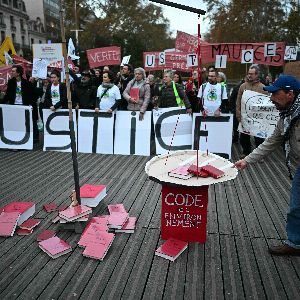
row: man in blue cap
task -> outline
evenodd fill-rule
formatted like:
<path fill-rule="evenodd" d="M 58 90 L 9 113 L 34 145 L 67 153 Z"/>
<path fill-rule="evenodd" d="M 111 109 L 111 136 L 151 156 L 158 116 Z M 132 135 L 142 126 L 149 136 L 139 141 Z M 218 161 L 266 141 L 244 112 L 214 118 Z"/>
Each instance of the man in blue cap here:
<path fill-rule="evenodd" d="M 296 160 L 297 165 L 295 174 L 292 182 L 292 186 L 290 198 L 290 208 L 287 217 L 287 225 L 286 227 L 288 239 L 282 245 L 269 247 L 269 252 L 274 255 L 289 255 L 300 256 L 300 81 L 294 77 L 289 75 L 282 75 L 275 81 L 273 85 L 264 87 L 265 90 L 271 93 L 271 100 L 280 112 L 280 118 L 272 135 L 268 138 L 257 148 L 251 153 L 243 159 L 236 162 L 235 167 L 241 170 L 247 167 L 248 164 L 254 163 L 259 161 L 273 152 L 276 148 L 284 143 L 285 145 L 286 163 L 292 180 L 290 165 L 290 157 L 293 156 Z"/>

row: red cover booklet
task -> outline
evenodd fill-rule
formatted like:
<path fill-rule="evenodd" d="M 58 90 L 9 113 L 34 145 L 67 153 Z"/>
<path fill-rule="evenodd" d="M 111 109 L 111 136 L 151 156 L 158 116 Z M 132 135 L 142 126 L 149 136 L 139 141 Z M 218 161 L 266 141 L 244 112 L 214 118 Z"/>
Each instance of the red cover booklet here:
<path fill-rule="evenodd" d="M 13 236 L 14 233 L 17 225 L 17 223 L 20 217 L 20 213 L 18 212 L 2 212 L 0 215 L 0 236 L 8 237 L 9 236 Z"/>
<path fill-rule="evenodd" d="M 56 258 L 67 253 L 72 251 L 72 247 L 67 243 L 63 240 L 55 236 L 46 240 L 39 242 L 39 247 L 52 258 Z"/>
<path fill-rule="evenodd" d="M 97 185 L 85 184 L 80 188 L 81 204 L 84 205 L 91 207 L 96 207 L 100 202 L 106 195 L 106 186 L 104 185 Z"/>
<path fill-rule="evenodd" d="M 183 179 L 188 179 L 192 177 L 192 176 L 188 170 L 189 170 L 189 166 L 184 165 L 186 166 L 181 166 L 174 169 L 169 172 L 168 173 L 169 176 L 172 177 Z"/>
<path fill-rule="evenodd" d="M 110 214 L 118 212 L 116 213 L 127 213 L 127 212 L 123 204 L 110 204 L 109 206 L 108 204 L 108 209 Z"/>
<path fill-rule="evenodd" d="M 20 217 L 18 221 L 18 225 L 22 224 L 24 222 L 35 213 L 35 203 L 31 202 L 13 202 L 8 204 L 2 208 L 2 211 L 7 212 L 18 212 L 20 213 Z"/>
<path fill-rule="evenodd" d="M 183 241 L 178 240 L 173 238 L 170 238 L 165 242 L 156 250 L 155 255 L 168 259 L 172 261 L 173 261 L 188 247 L 188 243 Z"/>
<path fill-rule="evenodd" d="M 126 223 L 123 225 L 121 229 L 116 229 L 115 232 L 118 233 L 134 233 L 135 228 L 136 224 L 136 217 L 129 217 Z"/>
<path fill-rule="evenodd" d="M 25 235 L 30 235 L 33 231 L 33 229 L 23 229 L 19 228 L 21 229 L 17 229 L 16 233 L 18 233 L 16 234 L 22 236 Z"/>
<path fill-rule="evenodd" d="M 209 174 L 203 170 L 202 169 L 201 167 L 196 168 L 198 167 L 196 165 L 192 165 L 188 168 L 188 172 L 196 176 L 204 177 L 204 178 L 209 176 Z"/>
<path fill-rule="evenodd" d="M 139 98 L 139 88 L 134 88 L 133 86 L 130 90 L 130 96 L 133 101 L 138 102 Z"/>
<path fill-rule="evenodd" d="M 111 229 L 121 229 L 124 224 L 125 224 L 129 217 L 129 214 L 127 213 L 113 213 L 109 215 L 108 226 Z"/>
<path fill-rule="evenodd" d="M 78 243 L 78 244 L 80 247 L 84 247 L 90 243 L 97 243 L 99 238 L 100 237 L 102 232 L 107 233 L 107 225 L 94 223 L 89 223 L 89 224 L 86 228 L 82 234 Z M 110 233 L 109 233 L 108 237 L 114 237 L 114 234 Z"/>
<path fill-rule="evenodd" d="M 82 205 L 77 205 L 77 206 L 69 208 L 65 209 L 67 210 L 61 211 L 59 212 L 59 216 L 64 219 L 68 221 L 72 221 L 87 215 L 91 213 L 92 211 L 93 210 L 89 207 Z"/>
<path fill-rule="evenodd" d="M 43 205 L 43 207 L 46 212 L 50 212 L 58 210 L 58 206 L 54 203 L 51 203 Z"/>
<path fill-rule="evenodd" d="M 53 230 L 45 230 L 37 236 L 37 240 L 38 242 L 49 239 L 50 238 L 55 236 L 56 234 L 57 233 Z"/>
<path fill-rule="evenodd" d="M 40 224 L 41 220 L 37 219 L 29 219 L 20 225 L 18 226 L 22 229 L 32 230 L 32 229 Z"/>
<path fill-rule="evenodd" d="M 221 177 L 225 175 L 225 173 L 221 170 L 217 168 L 210 165 L 205 165 L 207 166 L 204 166 L 200 169 L 204 171 L 214 178 L 216 178 L 216 179 Z"/>

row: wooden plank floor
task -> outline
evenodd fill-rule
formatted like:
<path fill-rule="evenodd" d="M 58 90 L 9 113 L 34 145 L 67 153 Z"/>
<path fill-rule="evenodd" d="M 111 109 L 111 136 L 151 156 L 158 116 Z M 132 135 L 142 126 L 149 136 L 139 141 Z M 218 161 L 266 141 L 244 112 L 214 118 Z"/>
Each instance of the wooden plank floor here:
<path fill-rule="evenodd" d="M 123 203 L 131 215 L 138 217 L 136 233 L 130 235 L 118 234 L 104 261 L 100 262 L 82 257 L 82 249 L 77 246 L 79 234 L 61 231 L 57 234 L 73 246 L 73 251 L 57 259 L 53 260 L 38 248 L 36 237 L 43 229 L 58 229 L 51 221 L 56 213 L 46 213 L 42 208 L 44 204 L 54 202 L 59 205 L 69 202 L 68 196 L 73 186 L 73 175 L 70 153 L 44 152 L 38 149 L 34 151 L 22 151 L 16 152 L 0 150 L 0 207 L 10 202 L 31 200 L 36 203 L 36 216 L 43 221 L 31 236 L 16 236 L 9 238 L 0 238 L 0 299 L 187 299 L 300 299 L 300 258 L 280 257 L 273 257 L 268 254 L 266 247 L 285 239 L 286 212 L 288 208 L 290 183 L 284 163 L 283 154 L 279 151 L 272 154 L 265 162 L 251 166 L 232 181 L 210 187 L 209 192 L 208 233 L 206 244 L 190 244 L 187 250 L 173 263 L 155 256 L 154 252 L 160 243 L 160 185 L 148 180 L 143 168 L 150 157 L 112 155 L 78 154 L 79 168 L 81 183 L 107 184 L 108 194 L 96 210 L 95 215 L 106 214 L 108 203 Z M 240 153 L 239 146 L 233 145 L 233 160 L 237 159 Z"/>

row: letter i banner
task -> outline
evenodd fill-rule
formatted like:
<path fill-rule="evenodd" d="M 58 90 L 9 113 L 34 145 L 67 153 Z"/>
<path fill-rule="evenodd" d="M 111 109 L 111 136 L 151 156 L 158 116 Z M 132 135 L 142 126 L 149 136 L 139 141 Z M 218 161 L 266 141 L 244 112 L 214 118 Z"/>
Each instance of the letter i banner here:
<path fill-rule="evenodd" d="M 208 202 L 208 186 L 194 187 L 166 185 L 163 183 L 162 188 L 161 232 L 161 239 L 166 240 L 172 237 L 183 241 L 205 243 L 206 241 L 207 208 Z"/>

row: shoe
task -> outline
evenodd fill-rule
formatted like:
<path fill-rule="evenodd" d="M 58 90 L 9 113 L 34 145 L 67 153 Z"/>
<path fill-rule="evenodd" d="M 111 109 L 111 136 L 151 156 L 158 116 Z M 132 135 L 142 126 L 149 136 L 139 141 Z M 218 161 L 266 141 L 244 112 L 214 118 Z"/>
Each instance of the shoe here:
<path fill-rule="evenodd" d="M 297 249 L 290 246 L 286 244 L 282 244 L 284 245 L 273 246 L 269 247 L 268 250 L 270 254 L 274 255 L 278 255 L 285 256 L 283 255 L 294 256 L 300 256 L 300 249 Z"/>

